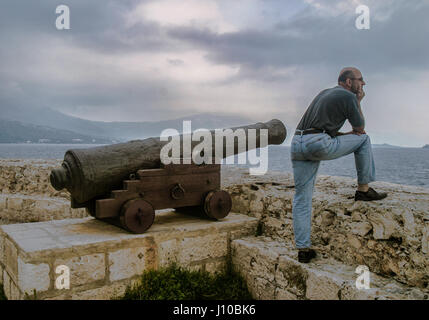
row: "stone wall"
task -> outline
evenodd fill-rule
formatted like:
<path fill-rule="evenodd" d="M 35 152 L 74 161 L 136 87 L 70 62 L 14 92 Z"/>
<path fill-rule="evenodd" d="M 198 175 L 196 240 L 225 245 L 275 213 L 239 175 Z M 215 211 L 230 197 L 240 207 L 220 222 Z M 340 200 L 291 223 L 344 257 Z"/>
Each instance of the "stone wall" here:
<path fill-rule="evenodd" d="M 0 194 L 0 220 L 4 223 L 16 223 L 33 222 L 54 220 L 70 218 L 78 218 L 87 217 L 88 215 L 84 208 L 75 209 L 71 209 L 69 200 L 62 198 L 52 198 L 47 196 L 39 195 L 9 194 Z"/>
<path fill-rule="evenodd" d="M 43 195 L 51 197 L 60 197 L 69 199 L 68 193 L 64 191 L 57 191 L 50 185 L 49 176 L 52 169 L 61 165 L 62 161 L 60 160 L 10 160 L 0 159 L 0 194 L 17 194 L 15 193 L 26 195 Z"/>
<path fill-rule="evenodd" d="M 190 270 L 205 270 L 209 272 L 221 271 L 225 267 L 230 254 L 230 245 L 232 240 L 256 234 L 257 219 L 244 215 L 232 213 L 221 221 L 207 220 L 174 212 L 162 212 L 156 215 L 154 225 L 144 234 L 133 234 L 93 218 L 58 220 L 45 222 L 16 224 L 0 226 L 0 284 L 3 283 L 6 296 L 10 299 L 32 298 L 35 289 L 37 299 L 108 299 L 123 294 L 126 287 L 138 280 L 143 271 L 167 266 L 173 263 Z M 70 288 L 59 288 L 56 284 L 62 271 L 57 270 L 57 266 L 67 266 L 70 272 Z"/>
<path fill-rule="evenodd" d="M 361 283 L 361 273 L 357 274 L 355 267 L 346 265 L 332 258 L 323 258 L 319 257 L 309 264 L 302 264 L 297 261 L 295 249 L 280 241 L 275 241 L 271 238 L 261 236 L 238 239 L 232 242 L 231 258 L 234 267 L 246 280 L 249 290 L 254 298 L 265 300 L 350 300 L 428 300 L 429 292 L 416 288 L 410 287 L 372 273 L 368 271 L 367 280 L 368 288 L 357 287 L 356 282 Z"/>
<path fill-rule="evenodd" d="M 88 216 L 84 208 L 76 209 L 70 209 L 70 199 L 69 194 L 65 190 L 57 191 L 52 187 L 49 180 L 49 176 L 52 169 L 61 165 L 61 160 L 0 160 L 0 224 L 46 221 L 53 220 L 71 218 L 79 218 Z"/>
<path fill-rule="evenodd" d="M 323 257 L 330 257 L 349 265 L 367 265 L 370 271 L 386 277 L 393 278 L 403 283 L 421 288 L 428 288 L 429 275 L 429 189 L 379 182 L 373 184 L 376 189 L 390 193 L 387 199 L 376 202 L 356 202 L 351 198 L 354 194 L 356 183 L 352 179 L 339 177 L 320 176 L 317 180 L 313 201 L 312 244 Z M 260 177 L 247 175 L 245 170 L 229 169 L 223 184 L 233 197 L 233 210 L 259 218 L 261 234 L 283 242 L 287 245 L 293 245 L 292 204 L 294 192 L 292 174 L 272 173 Z"/>

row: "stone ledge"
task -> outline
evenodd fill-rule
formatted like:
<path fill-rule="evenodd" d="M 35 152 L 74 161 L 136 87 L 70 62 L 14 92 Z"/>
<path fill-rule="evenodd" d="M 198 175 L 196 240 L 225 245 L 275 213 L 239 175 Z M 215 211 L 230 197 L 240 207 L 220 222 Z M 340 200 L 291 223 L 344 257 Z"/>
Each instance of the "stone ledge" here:
<path fill-rule="evenodd" d="M 4 159 L 0 159 L 0 192 L 10 194 L 17 193 L 30 195 L 41 194 L 53 197 L 61 197 L 70 198 L 65 190 L 57 191 L 51 186 L 49 179 L 50 172 L 52 169 L 61 165 L 62 160 L 44 160 L 28 159 L 22 160 Z"/>
<path fill-rule="evenodd" d="M 255 299 L 296 300 L 382 300 L 428 299 L 429 292 L 406 286 L 391 279 L 387 279 L 370 272 L 370 289 L 357 289 L 355 284 L 358 275 L 355 271 L 357 266 L 347 266 L 335 260 L 318 257 L 308 264 L 298 263 L 296 250 L 283 243 L 267 237 L 248 237 L 232 241 L 231 257 L 234 268 L 241 273 L 246 280 L 250 291 Z"/>
<path fill-rule="evenodd" d="M 26 293 L 31 296 L 35 288 L 38 299 L 109 299 L 115 289 L 119 295 L 145 270 L 166 266 L 174 261 L 180 266 L 194 270 L 203 269 L 211 272 L 220 271 L 227 261 L 230 251 L 230 242 L 235 239 L 255 234 L 258 220 L 244 215 L 231 213 L 222 221 L 212 221 L 169 211 L 157 213 L 153 226 L 144 234 L 135 235 L 93 218 L 73 219 L 0 226 L 0 268 L 6 296 L 10 299 L 24 299 Z M 55 273 L 58 265 L 67 265 L 70 270 L 70 289 L 55 289 L 55 282 L 59 275 Z"/>
<path fill-rule="evenodd" d="M 63 198 L 59 198 L 40 195 L 10 194 L 0 194 L 0 219 L 4 224 L 11 223 L 17 223 L 34 222 L 65 219 L 70 218 L 81 218 L 89 216 L 84 208 L 74 209 L 70 208 L 70 201 Z"/>

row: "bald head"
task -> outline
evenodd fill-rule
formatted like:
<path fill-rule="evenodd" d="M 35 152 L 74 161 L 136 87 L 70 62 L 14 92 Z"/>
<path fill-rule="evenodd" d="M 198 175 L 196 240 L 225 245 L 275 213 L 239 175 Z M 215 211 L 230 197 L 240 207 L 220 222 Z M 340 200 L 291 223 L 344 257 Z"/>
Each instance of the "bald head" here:
<path fill-rule="evenodd" d="M 338 79 L 338 84 L 347 90 L 348 90 L 356 94 L 360 94 L 363 90 L 363 86 L 366 85 L 366 84 L 361 73 L 357 68 L 353 67 L 346 67 L 341 70 Z"/>
<path fill-rule="evenodd" d="M 346 81 L 346 79 L 351 78 L 358 78 L 361 76 L 361 73 L 357 68 L 353 67 L 346 67 L 342 69 L 339 74 L 338 81 L 339 84 Z M 359 74 L 359 77 L 358 76 Z"/>

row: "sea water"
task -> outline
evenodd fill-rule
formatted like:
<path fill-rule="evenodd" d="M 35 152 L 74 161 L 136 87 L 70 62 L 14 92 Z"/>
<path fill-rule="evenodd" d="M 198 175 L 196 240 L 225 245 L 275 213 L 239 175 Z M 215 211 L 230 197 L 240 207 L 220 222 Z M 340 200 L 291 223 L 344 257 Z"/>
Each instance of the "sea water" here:
<path fill-rule="evenodd" d="M 376 167 L 377 180 L 407 185 L 413 185 L 429 188 L 429 149 L 419 148 L 379 147 L 374 147 L 373 150 Z M 72 144 L 0 144 L 0 158 L 7 159 L 63 159 L 65 152 L 70 149 L 94 147 L 98 145 Z M 326 161 L 322 161 L 318 173 L 323 175 L 342 176 L 356 178 L 356 173 L 353 153 L 349 155 L 335 160 Z M 292 172 L 292 166 L 290 158 L 290 147 L 284 146 L 269 146 L 268 159 L 268 170 L 288 172 Z M 248 166 L 246 165 L 235 165 L 238 166 Z"/>

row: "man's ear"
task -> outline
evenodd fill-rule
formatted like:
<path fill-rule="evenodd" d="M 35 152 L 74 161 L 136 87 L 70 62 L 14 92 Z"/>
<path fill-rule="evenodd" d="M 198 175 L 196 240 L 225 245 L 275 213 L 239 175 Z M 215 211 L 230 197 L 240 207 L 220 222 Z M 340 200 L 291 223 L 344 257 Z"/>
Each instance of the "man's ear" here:
<path fill-rule="evenodd" d="M 352 80 L 349 78 L 348 77 L 345 81 L 345 84 L 347 88 L 351 88 L 352 86 Z"/>

